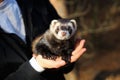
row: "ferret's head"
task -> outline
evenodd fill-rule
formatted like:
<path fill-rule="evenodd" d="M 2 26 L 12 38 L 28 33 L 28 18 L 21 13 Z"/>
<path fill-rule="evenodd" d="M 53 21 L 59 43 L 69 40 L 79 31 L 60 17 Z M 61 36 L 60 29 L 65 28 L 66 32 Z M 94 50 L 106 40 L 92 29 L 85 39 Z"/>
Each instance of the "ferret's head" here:
<path fill-rule="evenodd" d="M 55 37 L 60 40 L 66 40 L 71 38 L 75 33 L 77 28 L 76 21 L 74 19 L 68 20 L 70 19 L 61 19 L 57 20 L 52 20 L 50 27 L 50 30 Z"/>

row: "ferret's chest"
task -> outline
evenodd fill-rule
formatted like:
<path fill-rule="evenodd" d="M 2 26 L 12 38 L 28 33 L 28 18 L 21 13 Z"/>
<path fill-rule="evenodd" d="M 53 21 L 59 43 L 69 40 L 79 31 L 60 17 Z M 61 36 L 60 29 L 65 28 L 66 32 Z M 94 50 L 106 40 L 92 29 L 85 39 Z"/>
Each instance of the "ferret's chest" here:
<path fill-rule="evenodd" d="M 62 53 L 67 51 L 72 48 L 73 45 L 72 44 L 70 41 L 64 41 L 66 42 L 56 43 L 53 42 L 53 44 L 51 44 L 51 48 L 50 48 L 53 53 Z"/>

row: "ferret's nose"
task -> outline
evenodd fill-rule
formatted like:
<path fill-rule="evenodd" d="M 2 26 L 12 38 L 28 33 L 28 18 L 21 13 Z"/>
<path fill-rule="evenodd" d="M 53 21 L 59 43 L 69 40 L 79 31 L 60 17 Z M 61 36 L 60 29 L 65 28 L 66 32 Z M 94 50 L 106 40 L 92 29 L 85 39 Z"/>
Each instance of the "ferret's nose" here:
<path fill-rule="evenodd" d="M 66 34 L 66 32 L 62 32 L 62 36 L 65 36 Z"/>

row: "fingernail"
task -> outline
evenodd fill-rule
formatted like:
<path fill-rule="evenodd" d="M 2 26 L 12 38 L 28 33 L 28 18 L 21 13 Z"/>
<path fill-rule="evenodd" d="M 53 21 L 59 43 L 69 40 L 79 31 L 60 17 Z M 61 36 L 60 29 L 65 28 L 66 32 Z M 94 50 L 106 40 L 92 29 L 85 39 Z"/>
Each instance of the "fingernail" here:
<path fill-rule="evenodd" d="M 83 42 L 85 42 L 85 39 L 82 39 Z"/>
<path fill-rule="evenodd" d="M 88 49 L 84 48 L 84 52 L 85 51 Z"/>
<path fill-rule="evenodd" d="M 65 61 L 61 61 L 60 64 L 64 65 L 65 63 Z"/>

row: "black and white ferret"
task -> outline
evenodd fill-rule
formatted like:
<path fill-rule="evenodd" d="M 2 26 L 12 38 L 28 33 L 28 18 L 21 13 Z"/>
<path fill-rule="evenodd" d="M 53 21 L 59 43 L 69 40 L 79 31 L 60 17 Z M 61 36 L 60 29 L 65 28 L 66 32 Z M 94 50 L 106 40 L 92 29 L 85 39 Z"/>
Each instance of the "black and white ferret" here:
<path fill-rule="evenodd" d="M 56 20 L 52 20 L 50 26 L 50 27 L 43 35 L 39 36 L 33 41 L 32 45 L 32 49 L 33 53 L 40 54 L 43 56 L 41 57 L 48 59 L 55 60 L 56 58 L 61 56 L 63 60 L 67 63 L 69 63 L 71 60 L 72 51 L 74 50 L 75 36 L 75 35 L 77 28 L 76 21 L 73 19 L 60 19 Z"/>

